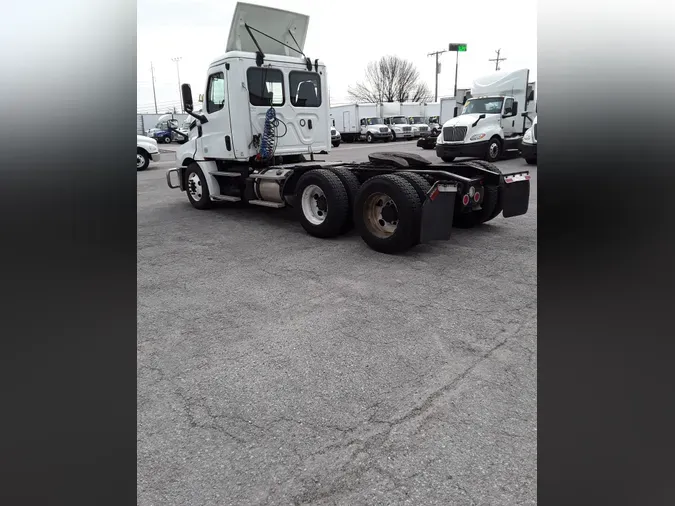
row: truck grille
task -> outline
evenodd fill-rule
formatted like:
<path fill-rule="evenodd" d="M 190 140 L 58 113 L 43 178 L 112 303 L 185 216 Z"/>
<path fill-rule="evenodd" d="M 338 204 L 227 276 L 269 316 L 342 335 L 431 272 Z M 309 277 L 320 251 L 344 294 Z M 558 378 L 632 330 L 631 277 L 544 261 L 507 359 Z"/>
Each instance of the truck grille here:
<path fill-rule="evenodd" d="M 534 126 L 533 133 L 535 142 L 537 139 L 537 126 L 539 125 L 535 124 Z"/>
<path fill-rule="evenodd" d="M 443 140 L 447 142 L 455 142 L 464 140 L 467 132 L 467 127 L 459 126 L 461 127 L 447 127 L 443 128 Z"/>
<path fill-rule="evenodd" d="M 420 132 L 426 132 L 430 129 L 426 126 L 420 126 L 419 129 Z"/>
<path fill-rule="evenodd" d="M 380 129 L 379 129 L 381 133 L 387 133 L 389 131 L 388 127 L 380 127 Z"/>
<path fill-rule="evenodd" d="M 402 131 L 405 132 L 410 132 L 412 131 L 412 127 L 408 126 L 404 126 L 403 128 L 402 126 Z"/>

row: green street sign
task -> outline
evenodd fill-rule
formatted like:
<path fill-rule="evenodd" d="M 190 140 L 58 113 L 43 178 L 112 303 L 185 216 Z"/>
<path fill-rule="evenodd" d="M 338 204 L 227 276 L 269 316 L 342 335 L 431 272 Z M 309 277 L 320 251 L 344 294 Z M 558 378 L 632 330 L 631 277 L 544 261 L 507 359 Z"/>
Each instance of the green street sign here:
<path fill-rule="evenodd" d="M 467 50 L 467 44 L 463 43 L 454 43 L 449 44 L 449 51 L 458 52 L 466 52 Z"/>

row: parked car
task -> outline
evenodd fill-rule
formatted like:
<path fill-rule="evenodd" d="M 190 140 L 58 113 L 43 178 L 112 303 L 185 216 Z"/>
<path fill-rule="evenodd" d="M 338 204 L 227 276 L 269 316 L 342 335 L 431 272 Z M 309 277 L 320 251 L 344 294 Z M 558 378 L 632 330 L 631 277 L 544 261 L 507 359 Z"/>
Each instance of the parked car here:
<path fill-rule="evenodd" d="M 160 160 L 160 155 L 157 142 L 155 139 L 137 134 L 137 171 L 141 171 L 147 168 L 151 160 L 156 162 Z"/>
<path fill-rule="evenodd" d="M 337 130 L 335 127 L 331 127 L 331 139 L 332 145 L 333 147 L 337 147 L 340 145 L 341 141 L 341 135 Z"/>

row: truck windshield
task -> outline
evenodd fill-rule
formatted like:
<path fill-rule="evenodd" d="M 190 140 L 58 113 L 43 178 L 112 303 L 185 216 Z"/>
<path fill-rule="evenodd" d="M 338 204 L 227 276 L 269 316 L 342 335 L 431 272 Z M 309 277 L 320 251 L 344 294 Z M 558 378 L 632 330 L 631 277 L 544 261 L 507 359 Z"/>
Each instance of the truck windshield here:
<path fill-rule="evenodd" d="M 391 119 L 391 123 L 394 124 L 408 124 L 406 118 L 404 117 L 394 117 L 392 118 Z"/>
<path fill-rule="evenodd" d="M 367 125 L 379 125 L 383 124 L 383 119 L 381 118 L 367 118 L 366 121 Z"/>
<path fill-rule="evenodd" d="M 412 124 L 424 124 L 424 119 L 421 117 L 409 117 L 409 123 Z"/>
<path fill-rule="evenodd" d="M 494 97 L 492 98 L 472 98 L 465 104 L 463 109 L 462 114 L 475 114 L 477 113 L 496 114 L 501 112 L 504 99 L 503 97 Z"/>

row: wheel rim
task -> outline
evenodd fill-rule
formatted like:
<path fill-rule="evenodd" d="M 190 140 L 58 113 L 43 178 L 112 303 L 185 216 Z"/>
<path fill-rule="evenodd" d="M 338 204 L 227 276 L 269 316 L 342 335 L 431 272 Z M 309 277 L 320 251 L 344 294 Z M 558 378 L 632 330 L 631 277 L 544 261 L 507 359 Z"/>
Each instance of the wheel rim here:
<path fill-rule="evenodd" d="M 137 168 L 141 168 L 144 166 L 145 162 L 145 158 L 141 154 L 137 154 Z"/>
<path fill-rule="evenodd" d="M 202 191 L 202 183 L 197 173 L 191 172 L 188 177 L 188 191 L 190 196 L 196 201 L 201 200 L 203 194 Z"/>
<path fill-rule="evenodd" d="M 165 141 L 163 142 L 168 143 L 170 143 L 171 142 L 171 138 L 169 137 L 165 137 Z"/>
<path fill-rule="evenodd" d="M 387 238 L 392 236 L 396 231 L 398 224 L 398 210 L 393 200 L 387 195 L 383 193 L 374 193 L 368 197 L 364 203 L 363 210 L 363 217 L 366 227 L 370 233 L 379 238 Z"/>
<path fill-rule="evenodd" d="M 303 214 L 310 223 L 314 225 L 319 225 L 323 223 L 327 216 L 327 204 L 325 195 L 321 188 L 316 185 L 308 185 L 303 191 L 301 198 L 301 203 Z"/>
<path fill-rule="evenodd" d="M 492 144 L 491 142 L 489 149 L 489 153 L 490 157 L 494 159 L 498 156 L 499 152 L 499 145 L 497 142 L 493 142 Z"/>
<path fill-rule="evenodd" d="M 367 142 L 370 142 L 368 143 L 372 142 L 372 137 L 369 133 L 367 136 Z"/>

